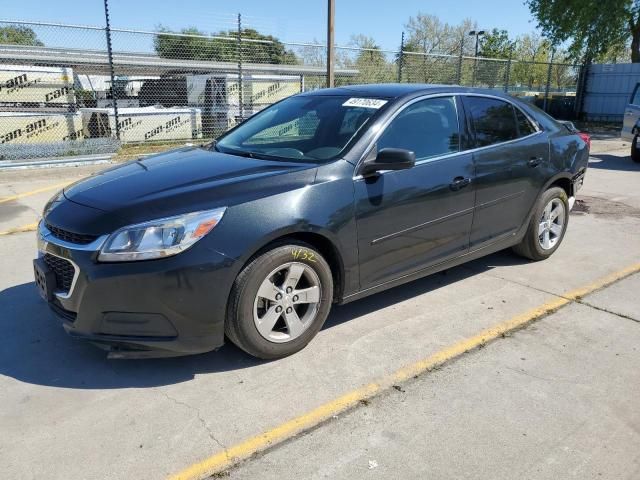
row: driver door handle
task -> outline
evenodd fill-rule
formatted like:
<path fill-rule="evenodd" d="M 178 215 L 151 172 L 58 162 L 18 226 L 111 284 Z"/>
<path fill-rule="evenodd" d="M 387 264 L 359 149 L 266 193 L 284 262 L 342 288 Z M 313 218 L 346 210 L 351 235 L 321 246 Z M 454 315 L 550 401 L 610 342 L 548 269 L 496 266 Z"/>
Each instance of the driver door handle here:
<path fill-rule="evenodd" d="M 456 191 L 461 189 L 467 186 L 471 183 L 471 179 L 459 176 L 454 178 L 452 183 L 450 184 L 450 188 L 451 190 Z"/>

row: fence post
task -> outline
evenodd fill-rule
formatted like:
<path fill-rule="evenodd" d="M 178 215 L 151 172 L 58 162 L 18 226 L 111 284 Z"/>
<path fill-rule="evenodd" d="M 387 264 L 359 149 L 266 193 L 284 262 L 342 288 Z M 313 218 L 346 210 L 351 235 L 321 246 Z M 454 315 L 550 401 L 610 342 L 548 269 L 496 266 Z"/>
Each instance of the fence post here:
<path fill-rule="evenodd" d="M 460 43 L 459 61 L 458 62 L 456 77 L 456 82 L 459 86 L 461 84 L 462 74 L 463 53 L 464 47 L 464 36 L 463 36 Z"/>
<path fill-rule="evenodd" d="M 108 0 L 104 0 L 105 16 L 106 23 L 105 28 L 107 46 L 108 60 L 110 72 L 111 90 L 112 99 L 114 111 L 114 116 L 116 135 L 116 139 L 120 141 L 120 128 L 118 111 L 117 98 L 115 87 L 115 78 L 113 61 L 111 37 L 110 22 L 108 4 Z"/>
<path fill-rule="evenodd" d="M 475 87 L 476 83 L 477 74 L 478 66 L 478 59 L 477 52 L 474 58 L 474 64 L 472 76 L 472 87 Z"/>
<path fill-rule="evenodd" d="M 403 64 L 404 42 L 405 34 L 403 30 L 401 38 L 401 43 L 398 61 L 398 83 L 402 83 L 402 70 Z"/>
<path fill-rule="evenodd" d="M 552 70 L 555 52 L 555 49 L 552 49 L 551 58 L 548 66 L 547 79 L 545 89 L 545 93 L 543 105 L 543 109 L 546 113 L 547 111 L 547 106 L 551 80 Z"/>
<path fill-rule="evenodd" d="M 584 99 L 586 95 L 587 82 L 589 69 L 590 65 L 590 59 L 587 58 L 580 68 L 576 95 L 575 110 L 575 115 L 577 119 L 581 119 L 583 111 L 584 103 Z"/>
<path fill-rule="evenodd" d="M 240 121 L 244 120 L 243 90 L 243 70 L 242 35 L 242 25 L 241 14 L 238 12 L 237 19 L 238 36 L 237 41 L 237 54 L 238 76 L 238 94 L 239 106 L 238 104 Z"/>
<path fill-rule="evenodd" d="M 505 74 L 505 80 L 504 93 L 508 93 L 509 89 L 510 77 L 510 72 L 512 63 L 513 53 L 513 49 L 511 49 L 509 55 L 508 61 L 507 62 L 507 66 Z"/>

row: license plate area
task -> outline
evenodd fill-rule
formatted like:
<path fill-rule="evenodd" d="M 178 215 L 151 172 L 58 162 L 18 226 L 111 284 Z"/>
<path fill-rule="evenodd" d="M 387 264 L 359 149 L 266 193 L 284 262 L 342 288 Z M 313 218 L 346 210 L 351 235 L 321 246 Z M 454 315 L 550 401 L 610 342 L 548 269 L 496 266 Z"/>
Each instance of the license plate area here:
<path fill-rule="evenodd" d="M 38 258 L 33 261 L 35 283 L 41 297 L 48 302 L 53 300 L 54 292 L 56 285 L 56 281 L 55 274 L 51 271 L 42 258 Z"/>

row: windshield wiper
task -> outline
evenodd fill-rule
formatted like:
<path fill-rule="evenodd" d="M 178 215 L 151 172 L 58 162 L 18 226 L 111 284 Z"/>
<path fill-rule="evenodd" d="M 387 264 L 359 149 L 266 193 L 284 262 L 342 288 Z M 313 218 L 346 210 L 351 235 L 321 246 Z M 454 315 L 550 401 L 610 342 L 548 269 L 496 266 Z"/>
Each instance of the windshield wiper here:
<path fill-rule="evenodd" d="M 241 150 L 233 149 L 228 149 L 222 152 L 243 157 L 252 158 L 256 158 L 254 152 Z"/>
<path fill-rule="evenodd" d="M 292 159 L 287 159 L 284 157 L 275 156 L 267 154 L 260 152 L 245 150 L 234 149 L 225 147 L 225 150 L 220 150 L 216 147 L 216 151 L 220 151 L 220 152 L 243 157 L 255 159 L 274 160 L 294 160 Z"/>

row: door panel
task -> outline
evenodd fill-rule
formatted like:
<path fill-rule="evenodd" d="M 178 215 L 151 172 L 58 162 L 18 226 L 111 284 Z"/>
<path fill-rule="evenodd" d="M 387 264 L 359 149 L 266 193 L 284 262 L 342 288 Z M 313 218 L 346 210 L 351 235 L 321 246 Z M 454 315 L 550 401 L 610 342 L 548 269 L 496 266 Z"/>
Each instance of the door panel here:
<path fill-rule="evenodd" d="M 626 105 L 623 120 L 623 126 L 621 134 L 621 137 L 626 140 L 631 141 L 633 138 L 632 130 L 640 118 L 640 82 L 635 87 L 630 102 Z"/>
<path fill-rule="evenodd" d="M 505 100 L 491 97 L 469 95 L 463 98 L 464 107 L 470 122 L 475 149 L 473 156 L 476 169 L 476 208 L 470 238 L 470 248 L 475 249 L 490 244 L 515 233 L 523 224 L 542 186 L 549 163 L 549 148 L 546 133 L 538 131 L 524 113 Z"/>
<path fill-rule="evenodd" d="M 355 192 L 361 287 L 364 289 L 421 269 L 467 251 L 475 201 L 474 168 L 472 155 L 461 153 L 449 157 L 423 162 L 408 170 L 383 173 L 376 177 L 355 180 Z M 470 184 L 457 190 L 451 188 L 452 182 L 458 177 L 472 180 Z"/>
<path fill-rule="evenodd" d="M 515 234 L 527 217 L 545 180 L 549 163 L 549 148 L 546 134 L 542 132 L 517 141 L 488 148 L 474 153 L 474 160 L 476 167 L 476 210 L 470 240 L 471 249 L 479 248 L 510 234 Z"/>

